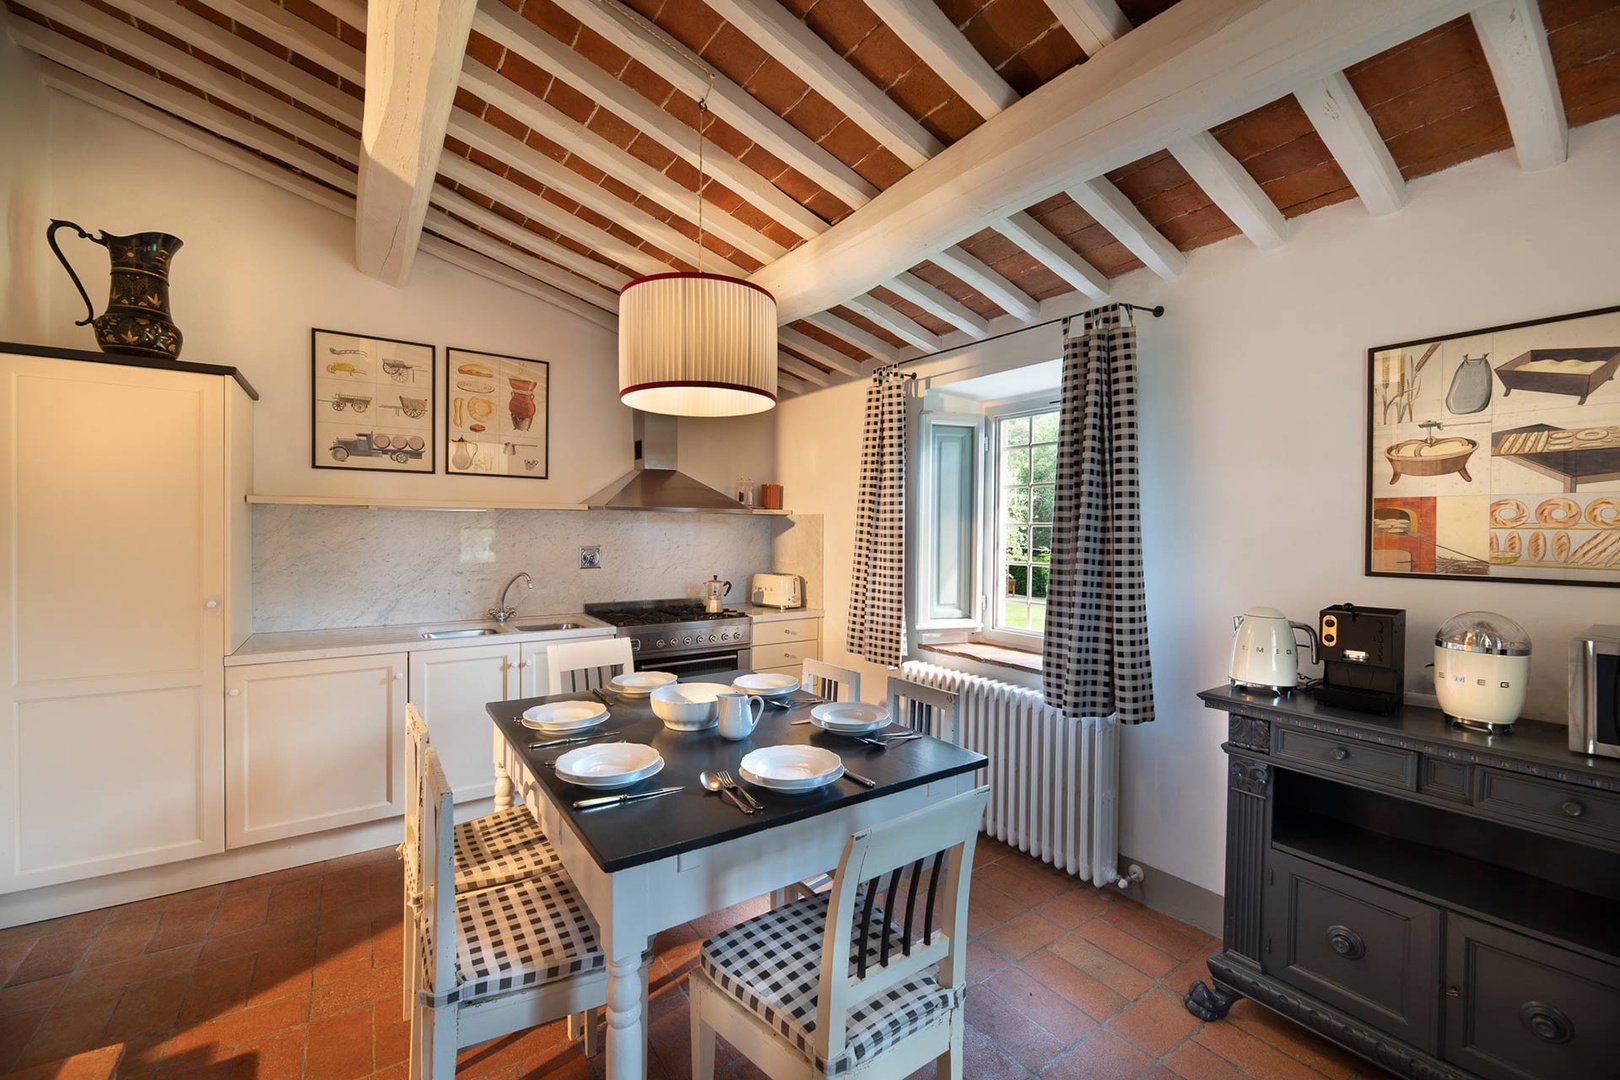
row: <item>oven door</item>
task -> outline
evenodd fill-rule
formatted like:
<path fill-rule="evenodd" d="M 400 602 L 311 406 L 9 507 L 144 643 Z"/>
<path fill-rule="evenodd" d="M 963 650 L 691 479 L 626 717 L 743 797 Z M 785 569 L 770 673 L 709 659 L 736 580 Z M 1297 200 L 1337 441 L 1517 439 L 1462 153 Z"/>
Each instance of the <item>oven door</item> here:
<path fill-rule="evenodd" d="M 682 678 L 749 670 L 751 663 L 751 650 L 747 648 L 737 649 L 733 648 L 657 658 L 638 657 L 638 670 L 653 670 L 670 672 Z"/>

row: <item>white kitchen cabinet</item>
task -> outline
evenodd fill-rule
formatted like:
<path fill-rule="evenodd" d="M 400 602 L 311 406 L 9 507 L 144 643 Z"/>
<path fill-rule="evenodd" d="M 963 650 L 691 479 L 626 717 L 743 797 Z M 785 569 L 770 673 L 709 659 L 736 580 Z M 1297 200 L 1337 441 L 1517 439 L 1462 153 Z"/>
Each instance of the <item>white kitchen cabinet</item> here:
<path fill-rule="evenodd" d="M 247 632 L 248 514 L 244 499 L 251 472 L 251 416 L 248 398 L 236 381 L 221 375 L 0 351 L 0 518 L 0 585 L 6 601 L 0 620 L 0 894 L 208 855 L 224 849 L 222 658 Z"/>
<path fill-rule="evenodd" d="M 799 677 L 804 659 L 820 659 L 820 616 L 807 618 L 756 620 L 752 628 L 752 668 L 756 671 L 778 672 Z"/>
<path fill-rule="evenodd" d="M 409 661 L 409 697 L 423 716 L 458 803 L 493 796 L 493 769 L 494 725 L 485 709 L 486 703 L 519 696 L 523 646 L 513 643 L 412 651 Z"/>
<path fill-rule="evenodd" d="M 230 667 L 226 672 L 225 725 L 226 781 L 226 844 L 233 848 L 397 816 L 404 812 L 403 761 L 408 655 L 400 653 Z"/>

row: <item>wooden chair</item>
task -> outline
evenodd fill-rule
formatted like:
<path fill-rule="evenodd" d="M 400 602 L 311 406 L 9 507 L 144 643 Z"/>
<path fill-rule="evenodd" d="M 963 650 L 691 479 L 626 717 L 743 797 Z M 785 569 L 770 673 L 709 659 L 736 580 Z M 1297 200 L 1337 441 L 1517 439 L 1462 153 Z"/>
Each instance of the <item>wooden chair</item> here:
<path fill-rule="evenodd" d="M 546 649 L 548 694 L 574 693 L 602 688 L 615 675 L 634 670 L 634 660 L 631 642 L 629 638 L 606 638 L 548 645 Z"/>
<path fill-rule="evenodd" d="M 706 940 L 688 982 L 694 1080 L 713 1080 L 715 1035 L 722 1035 L 766 1074 L 776 1078 L 901 1077 L 936 1059 L 938 1077 L 962 1078 L 968 899 L 973 852 L 989 789 L 981 788 L 853 834 L 846 844 L 831 891 L 776 908 Z"/>
<path fill-rule="evenodd" d="M 891 722 L 904 724 L 914 730 L 952 743 L 956 742 L 956 726 L 957 694 L 930 686 L 899 676 L 891 676 L 888 681 L 888 706 Z"/>
<path fill-rule="evenodd" d="M 455 892 L 453 796 L 434 748 L 426 746 L 422 766 L 423 806 L 416 839 L 417 857 L 424 873 L 421 903 L 404 929 L 408 940 L 414 939 L 414 958 L 406 960 L 411 982 L 410 1077 L 425 1080 L 454 1077 L 458 1049 L 586 1011 L 585 1049 L 588 1056 L 596 1053 L 597 1008 L 606 1004 L 607 972 L 596 924 L 567 874 L 559 867 L 546 874 L 467 894 Z"/>
<path fill-rule="evenodd" d="M 827 701 L 860 701 L 860 672 L 814 659 L 803 660 L 801 688 Z"/>

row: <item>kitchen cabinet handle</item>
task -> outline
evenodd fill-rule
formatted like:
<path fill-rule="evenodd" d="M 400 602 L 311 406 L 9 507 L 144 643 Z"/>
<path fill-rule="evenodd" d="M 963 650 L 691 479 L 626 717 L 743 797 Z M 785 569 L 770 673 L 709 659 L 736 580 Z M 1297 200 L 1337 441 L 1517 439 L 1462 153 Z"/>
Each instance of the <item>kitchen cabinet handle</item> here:
<path fill-rule="evenodd" d="M 1563 803 L 1561 807 L 1562 811 L 1568 816 L 1574 818 L 1579 818 L 1584 814 L 1585 808 L 1583 804 L 1577 800 L 1571 799 Z"/>
<path fill-rule="evenodd" d="M 1349 757 L 1350 753 L 1347 749 L 1335 746 L 1329 752 L 1329 756 L 1336 761 L 1344 761 Z"/>
<path fill-rule="evenodd" d="M 1574 1037 L 1573 1025 L 1567 1016 L 1554 1006 L 1535 1001 L 1522 1003 L 1520 1010 L 1521 1019 L 1535 1036 L 1549 1043 L 1567 1043 Z"/>
<path fill-rule="evenodd" d="M 402 681 L 404 678 L 404 672 L 395 672 L 393 675 L 393 679 L 396 681 Z"/>
<path fill-rule="evenodd" d="M 233 688 L 228 691 L 228 696 L 233 697 L 239 697 L 241 692 L 239 688 Z"/>
<path fill-rule="evenodd" d="M 1365 953 L 1365 943 L 1363 937 L 1347 926 L 1335 925 L 1328 929 L 1329 946 L 1339 955 L 1352 960 L 1361 958 Z"/>
<path fill-rule="evenodd" d="M 219 608 L 221 602 L 216 598 L 210 598 L 205 601 L 204 605 L 205 609 L 212 610 Z"/>

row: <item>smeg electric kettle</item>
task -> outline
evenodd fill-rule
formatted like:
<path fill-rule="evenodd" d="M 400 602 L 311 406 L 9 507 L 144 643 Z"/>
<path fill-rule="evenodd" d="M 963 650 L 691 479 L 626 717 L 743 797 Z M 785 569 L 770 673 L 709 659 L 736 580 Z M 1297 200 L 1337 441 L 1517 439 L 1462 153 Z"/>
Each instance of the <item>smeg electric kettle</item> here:
<path fill-rule="evenodd" d="M 1299 675 L 1295 630 L 1305 630 L 1311 650 L 1311 663 L 1317 662 L 1317 639 L 1315 629 L 1308 625 L 1290 621 L 1282 611 L 1271 607 L 1257 606 L 1234 618 L 1234 634 L 1230 670 L 1230 683 L 1235 686 L 1268 690 L 1279 693 L 1290 691 L 1298 685 Z"/>

